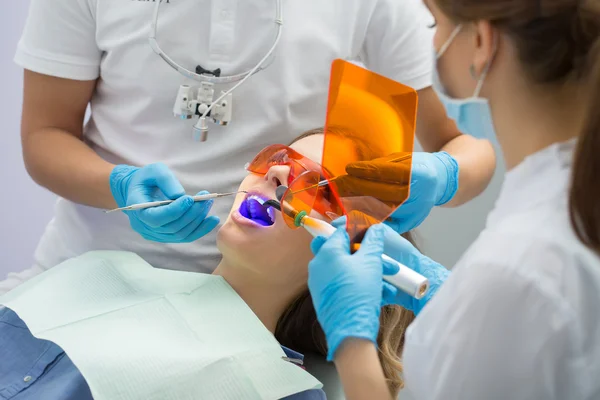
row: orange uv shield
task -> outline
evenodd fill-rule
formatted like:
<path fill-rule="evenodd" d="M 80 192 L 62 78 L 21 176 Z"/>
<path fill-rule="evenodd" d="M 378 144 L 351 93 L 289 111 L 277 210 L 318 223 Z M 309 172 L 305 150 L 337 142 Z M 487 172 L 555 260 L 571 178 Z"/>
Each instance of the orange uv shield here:
<path fill-rule="evenodd" d="M 324 148 L 320 172 L 311 171 L 295 176 L 282 200 L 297 210 L 309 213 L 313 210 L 330 220 L 342 215 L 347 216 L 347 229 L 353 244 L 359 243 L 370 225 L 384 221 L 408 198 L 417 109 L 417 94 L 414 89 L 343 60 L 335 60 L 332 65 L 325 131 Z M 378 182 L 367 179 L 357 179 L 357 173 L 371 170 L 373 160 L 386 158 L 386 162 L 402 163 L 402 168 L 395 168 L 397 176 L 392 179 L 398 183 L 393 189 L 393 193 L 382 194 L 378 189 Z M 287 218 L 288 225 L 293 226 L 293 219 Z"/>

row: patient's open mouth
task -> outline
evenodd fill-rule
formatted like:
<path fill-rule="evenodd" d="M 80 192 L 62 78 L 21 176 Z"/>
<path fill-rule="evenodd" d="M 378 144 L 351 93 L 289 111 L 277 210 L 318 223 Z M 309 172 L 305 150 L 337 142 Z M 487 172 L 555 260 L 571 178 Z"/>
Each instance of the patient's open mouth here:
<path fill-rule="evenodd" d="M 262 226 L 272 226 L 275 221 L 275 210 L 271 207 L 265 207 L 263 205 L 267 199 L 262 197 L 259 195 L 250 193 L 246 197 L 239 207 L 239 211 L 242 216 Z"/>

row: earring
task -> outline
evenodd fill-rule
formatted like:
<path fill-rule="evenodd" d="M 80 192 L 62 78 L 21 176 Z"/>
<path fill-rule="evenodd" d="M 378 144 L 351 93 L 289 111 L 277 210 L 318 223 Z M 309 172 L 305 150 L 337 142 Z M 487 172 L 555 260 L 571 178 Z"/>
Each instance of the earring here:
<path fill-rule="evenodd" d="M 469 71 L 473 79 L 476 80 L 479 78 L 477 77 L 474 65 L 472 64 L 469 69 Z"/>

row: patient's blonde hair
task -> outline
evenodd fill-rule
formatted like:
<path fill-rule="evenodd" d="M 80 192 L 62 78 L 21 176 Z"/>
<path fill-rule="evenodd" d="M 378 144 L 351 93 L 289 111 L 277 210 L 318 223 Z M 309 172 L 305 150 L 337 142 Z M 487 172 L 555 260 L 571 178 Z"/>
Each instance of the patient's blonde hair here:
<path fill-rule="evenodd" d="M 275 336 L 280 343 L 285 346 L 301 352 L 312 352 L 327 356 L 327 345 L 324 333 L 317 319 L 310 293 L 306 290 L 290 304 L 279 320 L 276 327 Z M 379 334 L 377 339 L 380 361 L 391 392 L 395 398 L 403 385 L 401 356 L 406 328 L 414 319 L 413 313 L 399 306 L 386 306 L 381 309 Z M 355 144 L 357 153 L 364 159 L 374 158 L 378 155 L 370 155 L 369 146 L 351 133 L 341 128 L 328 131 L 350 140 Z M 295 139 L 292 144 L 306 137 L 325 133 L 321 127 L 304 133 Z M 409 232 L 401 235 L 414 244 L 413 235 Z"/>

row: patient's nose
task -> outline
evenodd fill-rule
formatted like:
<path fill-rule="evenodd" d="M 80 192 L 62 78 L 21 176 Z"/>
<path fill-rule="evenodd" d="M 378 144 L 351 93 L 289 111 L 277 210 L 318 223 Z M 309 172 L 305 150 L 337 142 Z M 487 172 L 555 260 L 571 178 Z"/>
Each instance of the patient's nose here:
<path fill-rule="evenodd" d="M 288 184 L 288 179 L 290 172 L 290 167 L 285 165 L 275 165 L 270 168 L 265 176 L 266 180 L 275 187 Z"/>

